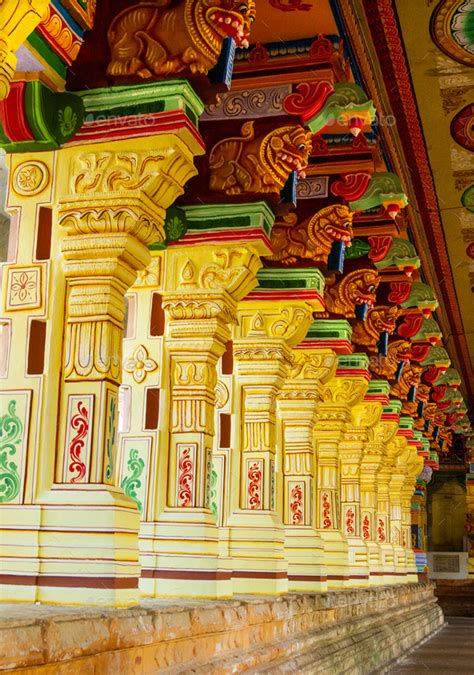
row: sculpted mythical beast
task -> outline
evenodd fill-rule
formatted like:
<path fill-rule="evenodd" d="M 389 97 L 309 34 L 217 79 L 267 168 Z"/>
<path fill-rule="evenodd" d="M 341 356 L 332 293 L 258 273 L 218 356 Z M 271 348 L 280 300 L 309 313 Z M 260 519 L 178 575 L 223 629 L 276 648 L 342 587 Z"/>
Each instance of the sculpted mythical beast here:
<path fill-rule="evenodd" d="M 380 356 L 370 358 L 369 365 L 370 370 L 375 374 L 381 377 L 391 380 L 395 379 L 399 364 L 403 362 L 407 364 L 411 356 L 411 343 L 406 340 L 397 340 L 389 343 L 387 356 L 384 357 Z"/>
<path fill-rule="evenodd" d="M 217 62 L 224 38 L 229 36 L 234 38 L 238 46 L 247 47 L 251 24 L 255 19 L 255 0 L 177 0 L 156 0 L 136 4 L 120 12 L 111 23 L 108 33 L 108 39 L 112 56 L 107 72 L 113 76 L 125 76 L 136 75 L 145 79 L 155 76 L 166 76 L 188 70 L 192 73 L 207 73 Z"/>
<path fill-rule="evenodd" d="M 298 224 L 296 214 L 290 214 L 274 223 L 271 234 L 271 240 L 274 254 L 267 259 L 280 262 L 287 265 L 294 263 L 299 259 L 326 263 L 334 241 L 341 241 L 349 245 L 353 236 L 352 225 L 352 213 L 347 206 L 336 204 L 323 208 L 311 217 Z"/>
<path fill-rule="evenodd" d="M 331 275 L 327 277 L 325 292 L 325 301 L 327 310 L 332 313 L 342 315 L 347 317 L 354 316 L 356 305 L 366 303 L 370 306 L 374 304 L 377 290 L 380 280 L 376 271 L 362 268 L 349 273 L 336 282 L 336 275 Z"/>
<path fill-rule="evenodd" d="M 209 157 L 210 179 L 210 189 L 232 195 L 251 193 L 279 193 L 284 185 L 291 171 L 296 171 L 303 177 L 311 147 L 311 133 L 300 126 L 289 126 L 276 129 L 264 135 L 255 136 L 254 121 L 243 123 L 240 136 L 221 140 L 212 149 Z"/>
<path fill-rule="evenodd" d="M 389 334 L 392 334 L 396 326 L 396 321 L 401 311 L 395 306 L 378 306 L 370 309 L 367 316 L 366 320 L 357 322 L 353 328 L 352 335 L 352 339 L 355 344 L 364 345 L 371 351 L 377 351 L 377 344 L 380 338 L 381 333 L 385 331 Z"/>

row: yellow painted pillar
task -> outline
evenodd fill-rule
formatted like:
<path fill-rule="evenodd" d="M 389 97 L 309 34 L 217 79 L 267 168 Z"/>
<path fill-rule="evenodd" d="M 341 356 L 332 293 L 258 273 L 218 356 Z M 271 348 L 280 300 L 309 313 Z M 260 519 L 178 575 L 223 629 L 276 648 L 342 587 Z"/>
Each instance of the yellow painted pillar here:
<path fill-rule="evenodd" d="M 368 499 L 366 490 L 362 503 L 361 486 L 363 472 L 362 465 L 370 433 L 380 420 L 382 412 L 382 402 L 373 399 L 372 394 L 377 394 L 370 381 L 368 391 L 363 401 L 352 408 L 351 413 L 351 423 L 347 426 L 344 439 L 340 446 L 341 470 L 342 527 L 349 546 L 349 556 L 350 576 L 355 580 L 353 585 L 365 587 L 369 585 L 370 562 L 369 557 L 370 550 L 366 542 L 370 535 L 371 523 L 375 509 L 371 510 L 370 505 L 375 503 L 375 498 Z M 376 492 L 376 472 L 369 477 L 371 494 L 375 496 Z M 364 479 L 364 489 L 368 488 L 367 483 Z M 368 503 L 369 509 L 365 508 Z"/>
<path fill-rule="evenodd" d="M 142 525 L 143 539 L 149 542 L 142 557 L 144 567 L 142 587 L 147 594 L 207 597 L 221 597 L 231 594 L 229 574 L 222 570 L 219 558 L 219 534 L 215 515 L 210 508 L 217 373 L 217 362 L 224 352 L 230 337 L 230 326 L 237 320 L 236 305 L 256 284 L 256 273 L 261 265 L 259 254 L 252 245 L 217 243 L 211 234 L 199 245 L 178 245 L 167 250 L 163 302 L 167 322 L 163 368 L 168 390 L 164 395 L 166 400 L 165 431 L 160 439 L 158 473 L 161 478 L 150 520 Z"/>
<path fill-rule="evenodd" d="M 339 356 L 336 376 L 323 386 L 321 402 L 318 406 L 315 434 L 317 453 L 317 488 L 316 492 L 317 512 L 317 526 L 324 543 L 328 585 L 330 589 L 350 586 L 358 580 L 352 580 L 349 562 L 348 544 L 341 516 L 341 498 L 349 496 L 349 489 L 344 488 L 344 493 L 341 492 L 341 466 L 340 445 L 343 441 L 347 426 L 350 422 L 351 408 L 362 400 L 368 386 L 366 355 L 353 355 L 349 356 Z M 344 516 L 352 503 L 346 498 Z"/>
<path fill-rule="evenodd" d="M 390 519 L 390 541 L 393 547 L 394 552 L 395 574 L 397 575 L 399 583 L 404 583 L 407 581 L 406 552 L 402 542 L 402 506 L 401 491 L 406 478 L 406 462 L 410 452 L 407 446 L 407 439 L 403 436 L 397 434 L 389 445 L 389 451 L 393 456 L 389 485 Z"/>
<path fill-rule="evenodd" d="M 284 549 L 285 534 L 282 518 L 282 451 L 277 445 L 276 428 L 276 399 L 282 389 L 292 364 L 292 348 L 304 338 L 312 321 L 312 312 L 321 308 L 321 300 L 297 300 L 298 294 L 291 290 L 278 292 L 257 289 L 238 307 L 238 321 L 234 332 L 235 394 L 234 419 L 231 456 L 229 501 L 222 531 L 222 540 L 232 567 L 232 584 L 234 593 L 283 593 L 288 591 L 288 569 Z M 281 275 L 281 270 L 261 270 L 270 276 Z"/>
<path fill-rule="evenodd" d="M 1 511 L 4 546 L 2 598 L 53 603 L 126 606 L 139 602 L 138 513 L 135 502 L 117 486 L 116 445 L 117 391 L 121 380 L 124 294 L 150 260 L 148 244 L 164 240 L 163 221 L 166 209 L 183 190 L 183 185 L 195 172 L 193 156 L 203 151 L 197 135 L 185 129 L 140 138 L 113 140 L 114 133 L 121 125 L 116 117 L 108 140 L 73 145 L 54 152 L 12 156 L 10 206 L 19 212 L 19 246 L 14 264 L 9 266 L 11 309 L 19 313 L 13 327 L 8 376 L 18 393 L 18 403 L 11 407 L 13 416 L 23 415 L 18 428 L 22 430 L 20 492 Z M 27 293 L 16 296 L 16 273 L 26 275 Z"/>
<path fill-rule="evenodd" d="M 337 355 L 330 349 L 304 349 L 304 339 L 299 348 L 293 350 L 293 365 L 278 397 L 278 415 L 283 454 L 283 520 L 285 527 L 285 556 L 288 562 L 288 586 L 290 591 L 301 591 L 312 592 L 326 589 L 327 584 L 325 573 L 324 544 L 316 527 L 316 506 L 314 496 L 316 491 L 315 472 L 316 467 L 314 441 L 314 430 L 317 404 L 321 394 L 321 385 L 334 376 L 337 363 Z"/>
<path fill-rule="evenodd" d="M 367 427 L 367 439 L 364 445 L 360 465 L 360 505 L 361 510 L 360 519 L 361 534 L 368 553 L 369 585 L 379 585 L 383 572 L 381 562 L 381 552 L 376 535 L 377 487 L 377 476 L 383 461 L 384 443 L 386 432 L 386 425 L 380 420 L 384 409 L 389 403 L 390 384 L 384 380 L 370 380 L 368 391 L 364 400 L 373 404 L 378 403 L 378 415 L 374 424 Z"/>
<path fill-rule="evenodd" d="M 394 584 L 399 583 L 399 576 L 397 572 L 394 548 L 390 540 L 391 525 L 390 520 L 390 491 L 389 486 L 397 447 L 392 444 L 399 427 L 401 402 L 397 400 L 391 400 L 389 405 L 385 407 L 381 417 L 381 422 L 384 427 L 384 449 L 383 460 L 377 476 L 377 501 L 376 526 L 376 537 L 381 553 L 381 569 L 383 573 L 380 578 L 380 583 L 387 584 Z"/>
<path fill-rule="evenodd" d="M 408 449 L 409 453 L 406 459 L 406 477 L 401 489 L 402 525 L 402 546 L 405 548 L 407 576 L 407 581 L 413 583 L 418 582 L 418 573 L 412 537 L 411 524 L 412 526 L 411 506 L 416 484 L 416 480 L 423 469 L 424 463 L 424 458 L 418 454 L 417 448 L 409 444 Z"/>

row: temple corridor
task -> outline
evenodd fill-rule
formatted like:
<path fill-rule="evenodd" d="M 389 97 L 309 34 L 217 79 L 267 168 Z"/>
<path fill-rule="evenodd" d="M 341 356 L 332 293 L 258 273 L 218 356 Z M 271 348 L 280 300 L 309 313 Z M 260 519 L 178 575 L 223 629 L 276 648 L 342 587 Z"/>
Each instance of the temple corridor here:
<path fill-rule="evenodd" d="M 474 1 L 470 0 L 6 0 L 0 8 L 0 671 L 29 675 L 190 673 L 291 672 L 363 675 L 381 673 L 408 654 L 404 668 L 467 672 L 474 605 L 474 31 Z"/>

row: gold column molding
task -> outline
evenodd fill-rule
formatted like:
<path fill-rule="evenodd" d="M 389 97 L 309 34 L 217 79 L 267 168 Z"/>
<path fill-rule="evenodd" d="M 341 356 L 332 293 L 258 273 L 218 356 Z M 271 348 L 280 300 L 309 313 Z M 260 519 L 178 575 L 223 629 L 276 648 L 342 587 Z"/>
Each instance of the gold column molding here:
<path fill-rule="evenodd" d="M 15 72 L 17 61 L 15 53 L 44 17 L 49 4 L 49 0 L 5 0 L 0 6 L 0 100 L 6 99 L 10 90 L 10 85 Z"/>

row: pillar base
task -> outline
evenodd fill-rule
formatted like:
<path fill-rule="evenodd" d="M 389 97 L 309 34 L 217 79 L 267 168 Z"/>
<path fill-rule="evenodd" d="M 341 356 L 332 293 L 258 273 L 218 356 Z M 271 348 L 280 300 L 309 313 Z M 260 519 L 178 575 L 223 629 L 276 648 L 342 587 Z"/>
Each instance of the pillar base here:
<path fill-rule="evenodd" d="M 348 544 L 346 539 L 340 532 L 333 530 L 319 530 L 320 535 L 324 543 L 325 561 L 325 568 L 327 572 L 327 585 L 328 589 L 346 588 L 352 584 L 349 578 L 348 559 Z"/>
<path fill-rule="evenodd" d="M 348 570 L 351 588 L 365 588 L 369 586 L 369 569 L 368 550 L 364 541 L 358 537 L 347 537 L 348 551 Z"/>
<path fill-rule="evenodd" d="M 173 510 L 165 512 L 159 522 L 142 522 L 140 530 L 140 556 L 141 568 L 140 591 L 148 597 L 229 598 L 232 594 L 230 569 L 219 557 L 218 529 L 212 514 L 206 511 L 180 509 L 179 513 Z"/>
<path fill-rule="evenodd" d="M 138 587 L 140 571 L 138 559 L 138 537 L 139 515 L 134 502 L 117 489 L 96 485 L 94 489 L 51 490 L 44 497 L 53 503 L 31 506 L 5 506 L 0 510 L 2 547 L 0 595 L 4 601 L 122 607 L 138 604 L 140 597 Z"/>
<path fill-rule="evenodd" d="M 271 514 L 255 514 L 242 513 L 233 515 L 231 519 L 246 525 L 230 525 L 221 529 L 221 540 L 222 550 L 226 549 L 228 558 L 232 561 L 232 589 L 234 594 L 280 594 L 288 592 L 288 566 L 285 558 L 284 543 L 284 527 L 279 524 L 275 515 Z"/>
<path fill-rule="evenodd" d="M 304 526 L 285 527 L 285 556 L 288 561 L 288 591 L 299 591 L 314 592 L 327 590 L 327 582 L 324 565 L 324 545 L 318 533 L 310 527 Z"/>

